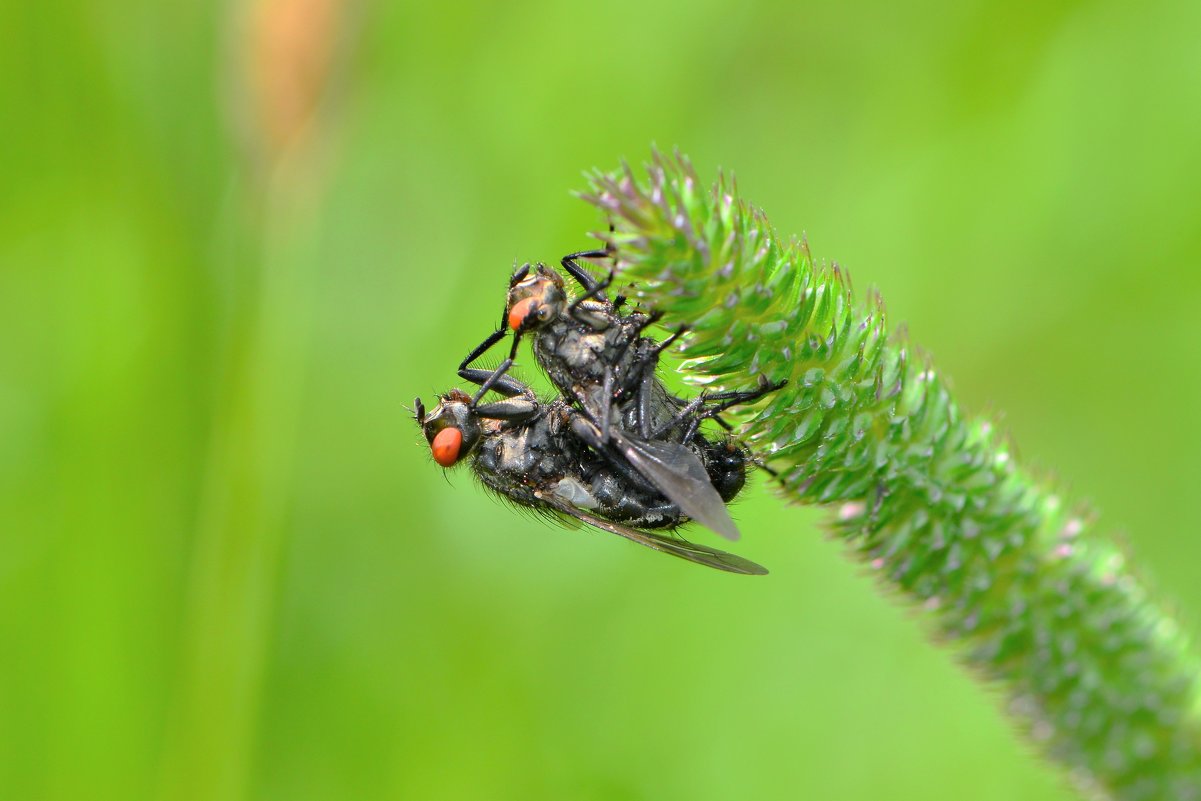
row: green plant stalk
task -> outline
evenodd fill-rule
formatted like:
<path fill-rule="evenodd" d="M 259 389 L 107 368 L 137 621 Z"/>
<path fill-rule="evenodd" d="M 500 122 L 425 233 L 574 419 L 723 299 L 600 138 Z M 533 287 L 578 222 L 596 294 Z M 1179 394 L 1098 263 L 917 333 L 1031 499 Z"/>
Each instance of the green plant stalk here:
<path fill-rule="evenodd" d="M 1088 797 L 1126 799 L 1201 799 L 1201 722 L 1197 679 L 1198 659 L 1181 627 L 1150 597 L 1115 544 L 1093 533 L 1091 517 L 1016 462 L 1006 441 L 987 420 L 964 416 L 934 369 L 902 339 L 889 337 L 883 302 L 872 292 L 860 303 L 839 267 L 815 264 L 806 243 L 778 238 L 763 213 L 738 198 L 732 181 L 705 188 L 684 156 L 666 158 L 656 153 L 643 181 L 630 171 L 590 175 L 591 190 L 581 196 L 604 212 L 614 230 L 597 235 L 616 247 L 619 277 L 639 300 L 663 312 L 665 325 L 688 324 L 682 351 L 689 380 L 715 391 L 753 386 L 760 375 L 790 383 L 740 420 L 742 435 L 758 456 L 779 473 L 785 499 L 835 508 L 833 530 L 853 556 L 867 564 L 883 585 L 923 608 L 934 629 L 974 672 L 1003 690 L 1007 710 L 1039 751 L 1066 766 L 1074 785 Z"/>

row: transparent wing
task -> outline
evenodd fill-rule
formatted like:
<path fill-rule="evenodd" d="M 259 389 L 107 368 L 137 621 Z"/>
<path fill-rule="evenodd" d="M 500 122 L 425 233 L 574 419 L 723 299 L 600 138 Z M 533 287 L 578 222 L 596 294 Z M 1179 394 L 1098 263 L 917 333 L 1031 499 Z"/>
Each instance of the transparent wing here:
<path fill-rule="evenodd" d="M 728 513 L 725 503 L 711 483 L 708 475 L 696 454 L 681 443 L 640 440 L 615 429 L 609 432 L 612 440 L 629 462 L 670 500 L 679 506 L 683 514 L 709 528 L 723 537 L 732 541 L 739 539 L 739 531 Z"/>
<path fill-rule="evenodd" d="M 570 504 L 556 496 L 539 493 L 539 498 L 551 508 L 607 532 L 612 533 L 657 551 L 669 554 L 688 561 L 727 572 L 746 575 L 767 575 L 767 569 L 739 556 L 693 543 L 624 526 L 594 515 Z"/>

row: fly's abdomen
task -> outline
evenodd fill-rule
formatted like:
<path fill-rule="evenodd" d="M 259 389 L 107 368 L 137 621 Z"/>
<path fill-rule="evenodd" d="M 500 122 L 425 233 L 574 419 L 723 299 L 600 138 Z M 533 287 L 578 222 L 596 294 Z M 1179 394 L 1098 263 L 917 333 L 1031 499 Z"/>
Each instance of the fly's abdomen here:
<path fill-rule="evenodd" d="M 713 442 L 698 436 L 696 444 L 700 446 L 700 454 L 711 483 L 723 500 L 728 503 L 735 498 L 745 485 L 747 474 L 747 454 L 744 448 L 731 439 L 727 438 Z"/>

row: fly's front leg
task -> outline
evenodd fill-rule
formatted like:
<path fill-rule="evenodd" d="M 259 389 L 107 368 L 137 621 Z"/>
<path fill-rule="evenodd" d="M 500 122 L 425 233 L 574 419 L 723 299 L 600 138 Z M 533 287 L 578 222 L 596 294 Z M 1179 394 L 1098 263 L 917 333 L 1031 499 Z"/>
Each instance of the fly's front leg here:
<path fill-rule="evenodd" d="M 499 370 L 492 370 L 469 367 L 471 363 L 475 361 L 499 342 L 505 336 L 507 328 L 503 313 L 500 327 L 473 349 L 468 354 L 459 364 L 457 374 L 462 378 L 473 383 L 489 388 L 499 384 L 498 389 L 501 393 L 509 396 L 520 394 L 520 390 L 506 391 L 507 384 L 502 381 L 504 373 L 512 363 Z"/>
<path fill-rule="evenodd" d="M 485 370 L 468 370 L 460 371 L 460 375 L 469 380 L 475 380 L 471 377 L 486 374 L 486 378 L 480 382 L 480 388 L 471 399 L 470 408 L 475 409 L 484 394 L 493 389 L 503 395 L 510 396 L 520 394 L 523 390 L 524 385 L 514 379 L 510 378 L 505 375 L 513 363 L 513 359 L 509 358 L 505 360 L 491 373 Z"/>
<path fill-rule="evenodd" d="M 462 378 L 480 386 L 471 403 L 473 408 L 477 405 L 480 398 L 488 391 L 492 389 L 508 398 L 522 393 L 524 385 L 504 375 L 514 362 L 512 356 L 501 363 L 495 370 L 469 367 L 470 363 L 481 356 L 504 336 L 506 330 L 502 328 L 491 335 L 468 355 L 460 364 L 457 374 Z"/>
<path fill-rule="evenodd" d="M 592 291 L 596 286 L 596 281 L 589 272 L 577 263 L 577 259 L 598 259 L 611 258 L 615 255 L 616 250 L 612 243 L 608 241 L 603 248 L 577 252 L 562 257 L 561 264 L 565 271 L 575 279 L 586 292 Z M 615 232 L 615 226 L 610 222 L 609 231 L 611 235 Z"/>
<path fill-rule="evenodd" d="M 526 263 L 514 271 L 509 280 L 509 288 L 510 290 L 527 277 L 530 269 L 530 264 Z"/>
<path fill-rule="evenodd" d="M 469 378 L 463 375 L 463 371 L 468 369 L 468 366 L 498 343 L 505 335 L 507 328 L 502 320 L 501 326 L 478 345 L 470 351 L 467 355 L 460 363 L 458 367 L 460 377 Z"/>
<path fill-rule="evenodd" d="M 542 408 L 532 391 L 527 389 L 527 393 L 520 397 L 516 397 L 477 406 L 475 412 L 479 417 L 503 422 L 507 428 L 530 422 L 541 414 Z"/>
<path fill-rule="evenodd" d="M 603 249 L 578 252 L 566 255 L 561 260 L 561 264 L 565 271 L 578 283 L 585 292 L 590 292 L 596 289 L 597 281 L 587 270 L 577 263 L 576 259 L 607 258 L 613 256 L 613 250 L 608 246 Z"/>
<path fill-rule="evenodd" d="M 516 337 L 507 362 L 494 370 L 470 367 L 470 365 L 503 339 L 508 329 L 507 321 L 508 305 L 506 301 L 497 329 L 471 351 L 459 364 L 457 373 L 461 378 L 483 387 L 475 396 L 472 402 L 473 407 L 477 404 L 480 397 L 491 388 L 508 398 L 523 393 L 524 385 L 504 376 L 515 358 L 518 341 Z M 526 264 L 514 271 L 509 281 L 510 290 L 528 275 L 530 265 Z"/>
<path fill-rule="evenodd" d="M 481 387 L 470 402 L 473 409 L 478 403 L 480 398 L 488 391 L 493 389 L 503 396 L 510 397 L 522 394 L 528 388 L 523 384 L 505 375 L 513 363 L 512 355 L 494 370 L 469 367 L 469 364 L 477 359 L 498 342 L 505 334 L 506 329 L 502 328 L 492 334 L 471 352 L 459 365 L 458 376 Z"/>

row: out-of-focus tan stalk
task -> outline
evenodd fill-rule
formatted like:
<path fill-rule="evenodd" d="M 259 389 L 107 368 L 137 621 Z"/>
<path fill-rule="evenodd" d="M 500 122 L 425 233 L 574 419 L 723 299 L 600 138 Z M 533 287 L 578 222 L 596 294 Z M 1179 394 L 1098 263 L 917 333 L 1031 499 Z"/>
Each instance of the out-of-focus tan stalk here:
<path fill-rule="evenodd" d="M 177 682 L 164 743 L 160 795 L 165 799 L 239 799 L 249 797 L 264 669 L 269 653 L 292 480 L 291 464 L 317 272 L 322 192 L 329 161 L 334 120 L 329 96 L 347 10 L 343 0 L 255 0 L 232 5 L 224 64 L 230 127 L 240 154 L 225 209 L 214 230 L 213 271 L 221 277 L 222 341 L 206 478 L 190 568 L 185 628 L 180 632 Z"/>

